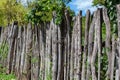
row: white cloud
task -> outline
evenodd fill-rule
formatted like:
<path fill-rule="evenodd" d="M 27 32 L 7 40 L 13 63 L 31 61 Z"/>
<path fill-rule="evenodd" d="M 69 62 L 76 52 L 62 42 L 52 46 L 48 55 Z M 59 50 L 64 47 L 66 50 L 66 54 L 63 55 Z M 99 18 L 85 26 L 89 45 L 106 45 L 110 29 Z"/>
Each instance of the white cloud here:
<path fill-rule="evenodd" d="M 98 8 L 92 6 L 93 3 L 91 2 L 94 0 L 75 0 L 70 3 L 70 4 L 74 6 L 76 6 L 77 11 L 76 11 L 77 13 L 80 9 L 81 10 L 85 12 L 89 9 L 92 13 L 93 12 Z"/>
<path fill-rule="evenodd" d="M 26 2 L 26 0 L 21 0 L 21 1 L 24 5 Z"/>

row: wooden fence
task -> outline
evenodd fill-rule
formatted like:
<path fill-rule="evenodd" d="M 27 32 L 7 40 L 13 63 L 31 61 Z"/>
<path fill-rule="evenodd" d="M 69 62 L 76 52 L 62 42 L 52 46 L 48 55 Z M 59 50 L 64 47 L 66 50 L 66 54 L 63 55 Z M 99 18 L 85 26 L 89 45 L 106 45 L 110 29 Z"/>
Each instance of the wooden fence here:
<path fill-rule="evenodd" d="M 87 10 L 86 17 L 85 26 L 82 25 L 82 14 L 81 10 L 77 16 L 75 16 L 74 20 L 70 20 L 70 17 L 68 12 L 66 10 L 64 20 L 60 26 L 54 24 L 54 17 L 51 22 L 46 24 L 34 25 L 34 27 L 29 23 L 26 27 L 26 25 L 19 27 L 18 26 L 16 22 L 15 22 L 11 25 L 5 28 L 0 28 L 0 43 L 1 45 L 4 41 L 5 42 L 9 45 L 8 55 L 7 53 L 7 58 L 3 59 L 0 57 L 1 60 L 0 63 L 4 65 L 7 69 L 6 73 L 9 73 L 14 72 L 17 77 L 17 80 L 120 80 L 120 5 L 117 5 L 117 18 L 118 26 L 117 24 L 118 32 L 118 37 L 117 37 L 111 33 L 111 27 L 109 18 L 107 14 L 107 10 L 105 8 L 103 9 L 99 9 L 95 11 L 93 17 L 91 17 L 89 9 L 88 12 Z M 105 27 L 105 40 L 104 40 L 102 36 L 103 27 Z M 72 21 L 74 22 L 73 27 L 70 25 Z M 104 22 L 105 26 L 101 27 Z M 83 27 L 85 28 L 83 31 Z M 105 45 L 104 44 L 105 41 Z"/>

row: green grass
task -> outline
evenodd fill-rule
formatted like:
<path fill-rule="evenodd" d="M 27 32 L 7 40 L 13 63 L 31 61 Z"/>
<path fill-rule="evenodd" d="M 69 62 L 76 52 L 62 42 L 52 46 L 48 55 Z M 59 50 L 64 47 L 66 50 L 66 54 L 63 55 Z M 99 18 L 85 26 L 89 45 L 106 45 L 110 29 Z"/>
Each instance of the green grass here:
<path fill-rule="evenodd" d="M 0 64 L 0 80 L 16 80 L 16 78 L 14 74 L 6 74 L 6 68 L 4 67 Z"/>
<path fill-rule="evenodd" d="M 3 41 L 0 45 L 0 61 L 2 61 L 6 60 L 9 49 L 9 46 L 7 42 L 5 41 Z M 6 74 L 6 69 L 1 63 L 0 65 L 0 80 L 16 80 L 16 78 L 14 74 Z"/>
<path fill-rule="evenodd" d="M 6 74 L 4 69 L 0 69 L 0 80 L 16 80 L 16 78 L 14 74 Z M 4 72 L 3 73 L 3 71 L 4 71 Z"/>
<path fill-rule="evenodd" d="M 16 80 L 16 79 L 14 74 L 8 74 L 8 75 L 4 73 L 0 73 L 0 80 Z"/>

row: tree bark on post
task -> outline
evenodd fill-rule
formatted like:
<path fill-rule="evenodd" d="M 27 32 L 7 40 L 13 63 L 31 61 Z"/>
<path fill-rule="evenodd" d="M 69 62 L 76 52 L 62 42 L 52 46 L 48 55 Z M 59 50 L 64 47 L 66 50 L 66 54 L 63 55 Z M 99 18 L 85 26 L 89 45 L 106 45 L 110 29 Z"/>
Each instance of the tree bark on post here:
<path fill-rule="evenodd" d="M 40 44 L 39 42 L 40 54 L 40 76 L 39 74 L 40 78 L 40 79 L 45 80 L 43 78 L 44 66 L 44 59 L 43 54 L 44 56 L 43 49 L 43 38 L 42 27 L 44 27 L 43 24 L 40 24 L 39 33 L 40 37 L 39 35 L 39 40 Z"/>
<path fill-rule="evenodd" d="M 46 48 L 45 53 L 45 80 L 49 79 L 47 78 L 49 75 L 49 64 L 50 66 L 49 60 L 50 62 L 49 57 L 49 51 L 48 53 L 49 49 L 49 43 L 48 45 L 49 39 L 49 33 L 50 35 L 49 31 L 50 27 L 46 25 L 46 42 L 45 46 L 46 44 L 45 48 L 46 46 L 45 50 Z M 47 23 L 46 22 L 46 24 L 47 24 Z"/>
<path fill-rule="evenodd" d="M 74 46 L 75 50 L 74 55 L 74 79 L 77 79 L 78 74 L 77 73 L 78 69 L 77 68 L 79 63 L 77 62 L 78 60 L 77 55 L 78 57 L 77 48 L 78 48 L 77 43 L 77 35 L 78 29 L 77 28 L 78 24 L 75 28 L 75 30 L 74 34 L 75 32 L 74 36 L 75 40 L 74 38 L 75 43 Z M 77 22 L 76 20 L 77 24 L 79 23 Z M 78 19 L 78 18 L 77 17 L 77 19 Z"/>
<path fill-rule="evenodd" d="M 91 66 L 90 63 L 91 65 L 91 60 L 93 48 L 93 44 L 94 34 L 94 30 L 95 26 L 96 16 L 97 12 L 94 12 L 92 22 L 90 26 L 88 38 L 88 57 L 87 61 L 88 61 L 87 67 L 86 80 L 89 80 L 91 72 Z"/>
<path fill-rule="evenodd" d="M 15 40 L 18 34 L 18 27 L 16 23 L 14 26 L 14 22 L 11 28 L 13 28 L 11 30 L 11 34 L 9 35 L 10 41 L 9 43 L 10 47 L 8 54 L 8 73 L 11 73 L 12 67 L 13 56 L 14 50 L 15 46 L 14 48 L 15 44 Z"/>
<path fill-rule="evenodd" d="M 0 46 L 2 44 L 2 39 L 3 39 L 3 29 L 5 28 L 1 27 L 0 29 L 2 30 L 0 31 Z M 8 35 L 9 35 L 9 32 L 8 32 Z M 9 30 L 9 31 L 11 31 Z"/>
<path fill-rule="evenodd" d="M 95 31 L 94 44 L 92 55 L 91 60 L 91 68 L 92 76 L 92 80 L 97 80 L 95 68 L 95 60 L 97 55 L 98 47 L 97 42 L 98 44 L 97 33 L 98 22 L 100 22 L 98 20 L 100 19 L 97 17 L 95 23 Z M 97 12 L 97 16 L 99 16 L 98 13 L 98 9 Z"/>
<path fill-rule="evenodd" d="M 26 80 L 31 80 L 31 62 L 32 48 L 32 24 L 29 23 L 27 29 L 27 39 L 26 43 L 27 41 L 26 46 L 26 58 L 27 56 L 26 60 L 27 58 L 26 65 L 27 63 L 26 69 L 27 73 L 26 74 Z"/>
<path fill-rule="evenodd" d="M 45 69 L 46 71 L 45 66 L 46 68 L 45 61 L 45 55 L 46 55 L 45 51 L 46 37 L 46 24 L 44 22 L 43 25 L 41 27 L 41 66 L 42 64 L 41 69 L 42 72 L 40 73 L 42 73 L 41 78 L 43 80 L 45 80 Z"/>
<path fill-rule="evenodd" d="M 25 24 L 23 28 L 22 41 L 23 41 L 22 44 L 23 44 L 22 47 L 21 57 L 20 66 L 20 80 L 23 80 L 24 79 L 26 74 L 23 73 L 26 73 L 26 67 L 25 69 L 26 65 L 26 53 L 25 55 L 26 51 L 26 42 L 27 34 L 26 36 L 27 32 L 27 26 Z"/>
<path fill-rule="evenodd" d="M 39 33 L 39 42 L 40 46 L 39 44 L 40 52 L 40 58 L 39 56 L 40 60 L 40 79 L 44 80 L 45 78 L 45 55 L 46 55 L 45 51 L 46 37 L 46 28 L 45 24 L 42 24 L 41 22 Z"/>
<path fill-rule="evenodd" d="M 16 36 L 14 43 L 14 47 L 13 56 L 12 54 L 13 59 L 11 63 L 12 63 L 11 72 L 16 72 L 17 70 L 15 68 L 16 63 L 16 59 L 17 55 L 16 57 L 17 47 L 17 38 Z M 20 56 L 19 55 L 19 57 L 20 57 Z M 18 57 L 18 59 L 19 59 L 19 58 Z M 16 73 L 16 75 L 17 75 L 17 74 Z"/>
<path fill-rule="evenodd" d="M 115 39 L 115 36 L 113 34 L 112 39 L 112 48 L 111 61 L 112 61 L 111 64 L 111 73 L 110 80 L 114 80 L 114 67 L 115 55 L 117 47 Z"/>
<path fill-rule="evenodd" d="M 117 42 L 117 50 L 115 56 L 116 58 L 115 63 L 116 67 L 115 72 L 115 80 L 119 80 L 120 79 L 119 76 L 119 47 L 120 39 L 118 37 L 116 44 Z M 113 36 L 114 36 L 114 35 L 113 34 Z"/>
<path fill-rule="evenodd" d="M 45 63 L 46 67 L 45 72 L 46 73 L 45 76 L 45 80 L 47 80 L 51 78 L 51 64 L 52 62 L 51 61 L 52 57 L 51 52 L 52 54 L 51 49 L 51 43 L 52 45 L 51 40 L 51 24 L 48 24 L 47 22 L 46 31 L 46 50 Z"/>
<path fill-rule="evenodd" d="M 74 22 L 74 23 L 73 27 L 74 25 L 72 33 L 71 46 L 71 51 L 70 64 L 70 80 L 74 80 L 74 63 L 75 59 L 74 61 L 75 55 L 74 57 L 75 47 L 74 49 L 75 43 L 75 27 L 77 23 L 76 20 L 76 16 Z"/>
<path fill-rule="evenodd" d="M 2 29 L 4 28 L 0 27 L 0 46 L 1 44 L 1 39 Z"/>
<path fill-rule="evenodd" d="M 35 24 L 34 29 L 33 39 L 32 39 L 34 43 L 33 44 L 33 51 L 31 59 L 31 80 L 39 80 L 39 70 L 40 72 L 39 68 L 40 70 L 40 65 L 39 54 L 40 50 L 39 49 L 39 31 L 38 33 L 39 29 L 37 25 L 36 26 Z"/>
<path fill-rule="evenodd" d="M 80 11 L 78 17 L 77 21 L 78 19 L 78 24 L 76 30 L 77 28 L 77 36 L 78 34 L 77 39 L 78 37 L 77 46 L 77 56 L 76 56 L 78 61 L 77 62 L 77 72 L 76 76 L 77 74 L 77 79 L 75 80 L 80 80 L 81 76 L 81 63 L 82 49 L 82 11 Z M 75 46 L 76 46 L 76 45 L 75 44 Z"/>
<path fill-rule="evenodd" d="M 57 80 L 61 80 L 62 68 L 62 64 L 63 64 L 62 60 L 63 56 L 62 58 L 61 47 L 61 42 L 62 44 L 61 40 L 62 42 L 61 37 L 61 35 L 60 26 L 57 26 L 58 30 L 57 37 L 58 35 L 58 43 L 57 41 L 58 45 L 58 71 Z"/>
<path fill-rule="evenodd" d="M 102 47 L 102 14 L 101 16 L 102 9 L 98 9 L 98 14 L 97 19 L 98 17 L 96 28 L 97 26 L 97 36 L 98 40 L 97 38 L 98 42 L 98 80 L 100 80 L 100 73 L 101 69 L 100 71 L 101 67 L 101 61 Z"/>
<path fill-rule="evenodd" d="M 58 39 L 57 32 L 57 27 L 53 22 L 52 20 L 53 27 L 52 25 L 53 28 L 52 33 L 52 58 L 53 62 L 52 69 L 52 80 L 57 80 L 58 68 L 58 63 L 57 65 L 58 61 L 58 50 L 57 37 Z M 53 18 L 53 20 L 54 20 L 54 19 Z"/>
<path fill-rule="evenodd" d="M 63 23 L 66 23 L 64 27 L 65 29 L 64 30 L 65 34 L 63 35 L 65 35 L 65 39 L 64 40 L 65 44 L 64 47 L 65 45 L 64 54 L 64 58 L 65 56 L 64 63 L 64 80 L 68 80 L 70 77 L 70 16 L 68 10 L 65 10 L 65 21 L 64 19 L 65 22 Z"/>
<path fill-rule="evenodd" d="M 120 4 L 119 4 L 116 6 L 117 10 L 117 19 L 118 29 L 118 33 L 119 45 L 119 49 L 118 47 L 119 51 L 119 80 L 120 78 Z"/>
<path fill-rule="evenodd" d="M 17 45 L 16 49 L 17 47 L 16 58 L 16 63 L 15 67 L 16 71 L 15 72 L 18 78 L 19 79 L 20 79 L 21 69 L 21 60 L 22 62 L 21 57 L 22 50 L 23 40 L 23 35 L 22 37 L 23 31 L 23 27 L 19 27 L 19 30 L 17 40 Z"/>
<path fill-rule="evenodd" d="M 67 31 L 68 29 L 67 35 L 66 35 L 68 39 L 67 42 L 67 54 L 68 52 L 67 61 L 67 80 L 70 80 L 70 55 L 71 57 L 70 53 L 71 45 L 70 46 L 71 38 L 70 33 L 71 27 L 70 23 L 71 25 L 70 18 L 70 14 L 68 12 L 67 15 L 69 17 L 66 17 L 67 21 L 66 19 L 67 23 Z"/>
<path fill-rule="evenodd" d="M 107 74 L 107 78 L 110 79 L 111 73 L 111 43 L 110 45 L 111 37 L 111 31 L 110 22 L 109 18 L 107 14 L 107 9 L 105 7 L 103 10 L 103 19 L 105 23 L 106 27 L 106 39 L 105 44 L 107 51 L 106 49 L 106 53 L 108 57 L 108 67 Z"/>
<path fill-rule="evenodd" d="M 81 80 L 86 80 L 86 77 L 85 79 L 86 76 L 85 77 L 86 72 L 86 59 L 88 52 L 88 37 L 89 29 L 90 25 L 89 27 L 90 23 L 90 11 L 88 9 L 86 16 L 85 30 L 85 35 L 84 48 L 83 58 L 82 67 L 82 75 L 81 73 L 82 77 L 81 75 Z"/>

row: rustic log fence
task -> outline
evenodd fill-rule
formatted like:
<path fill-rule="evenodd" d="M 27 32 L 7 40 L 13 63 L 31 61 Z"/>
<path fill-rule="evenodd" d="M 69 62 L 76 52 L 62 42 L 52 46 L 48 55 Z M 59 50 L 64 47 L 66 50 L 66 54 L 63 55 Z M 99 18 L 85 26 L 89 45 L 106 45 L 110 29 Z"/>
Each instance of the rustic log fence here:
<path fill-rule="evenodd" d="M 109 17 L 108 17 L 106 8 L 102 9 L 98 9 L 98 10 L 94 12 L 93 17 L 91 17 L 89 9 L 87 12 L 86 17 L 85 26 L 82 25 L 82 12 L 80 11 L 78 15 L 74 17 L 73 23 L 74 21 L 73 28 L 70 26 L 71 22 L 69 14 L 66 10 L 64 20 L 61 25 L 55 25 L 54 22 L 54 18 L 52 19 L 50 23 L 35 25 L 30 24 L 19 27 L 18 26 L 17 22 L 15 22 L 11 25 L 7 25 L 9 26 L 4 28 L 0 26 L 0 46 L 4 43 L 10 47 L 6 49 L 3 51 L 7 50 L 7 53 L 0 53 L 0 64 L 1 64 L 7 68 L 6 74 L 7 73 L 8 74 L 14 72 L 17 77 L 17 80 L 120 80 L 120 5 L 117 5 L 117 11 L 118 33 L 118 37 L 117 37 L 111 33 L 111 27 Z M 106 39 L 107 40 L 103 41 L 102 36 L 102 25 L 104 22 L 106 29 Z M 3 60 L 2 56 L 4 54 L 8 55 Z M 6 47 L 2 46 L 0 50 Z M 103 46 L 103 42 L 105 42 L 105 46 Z M 85 30 L 82 30 L 84 26 Z M 85 31 L 83 36 L 83 31 Z"/>

